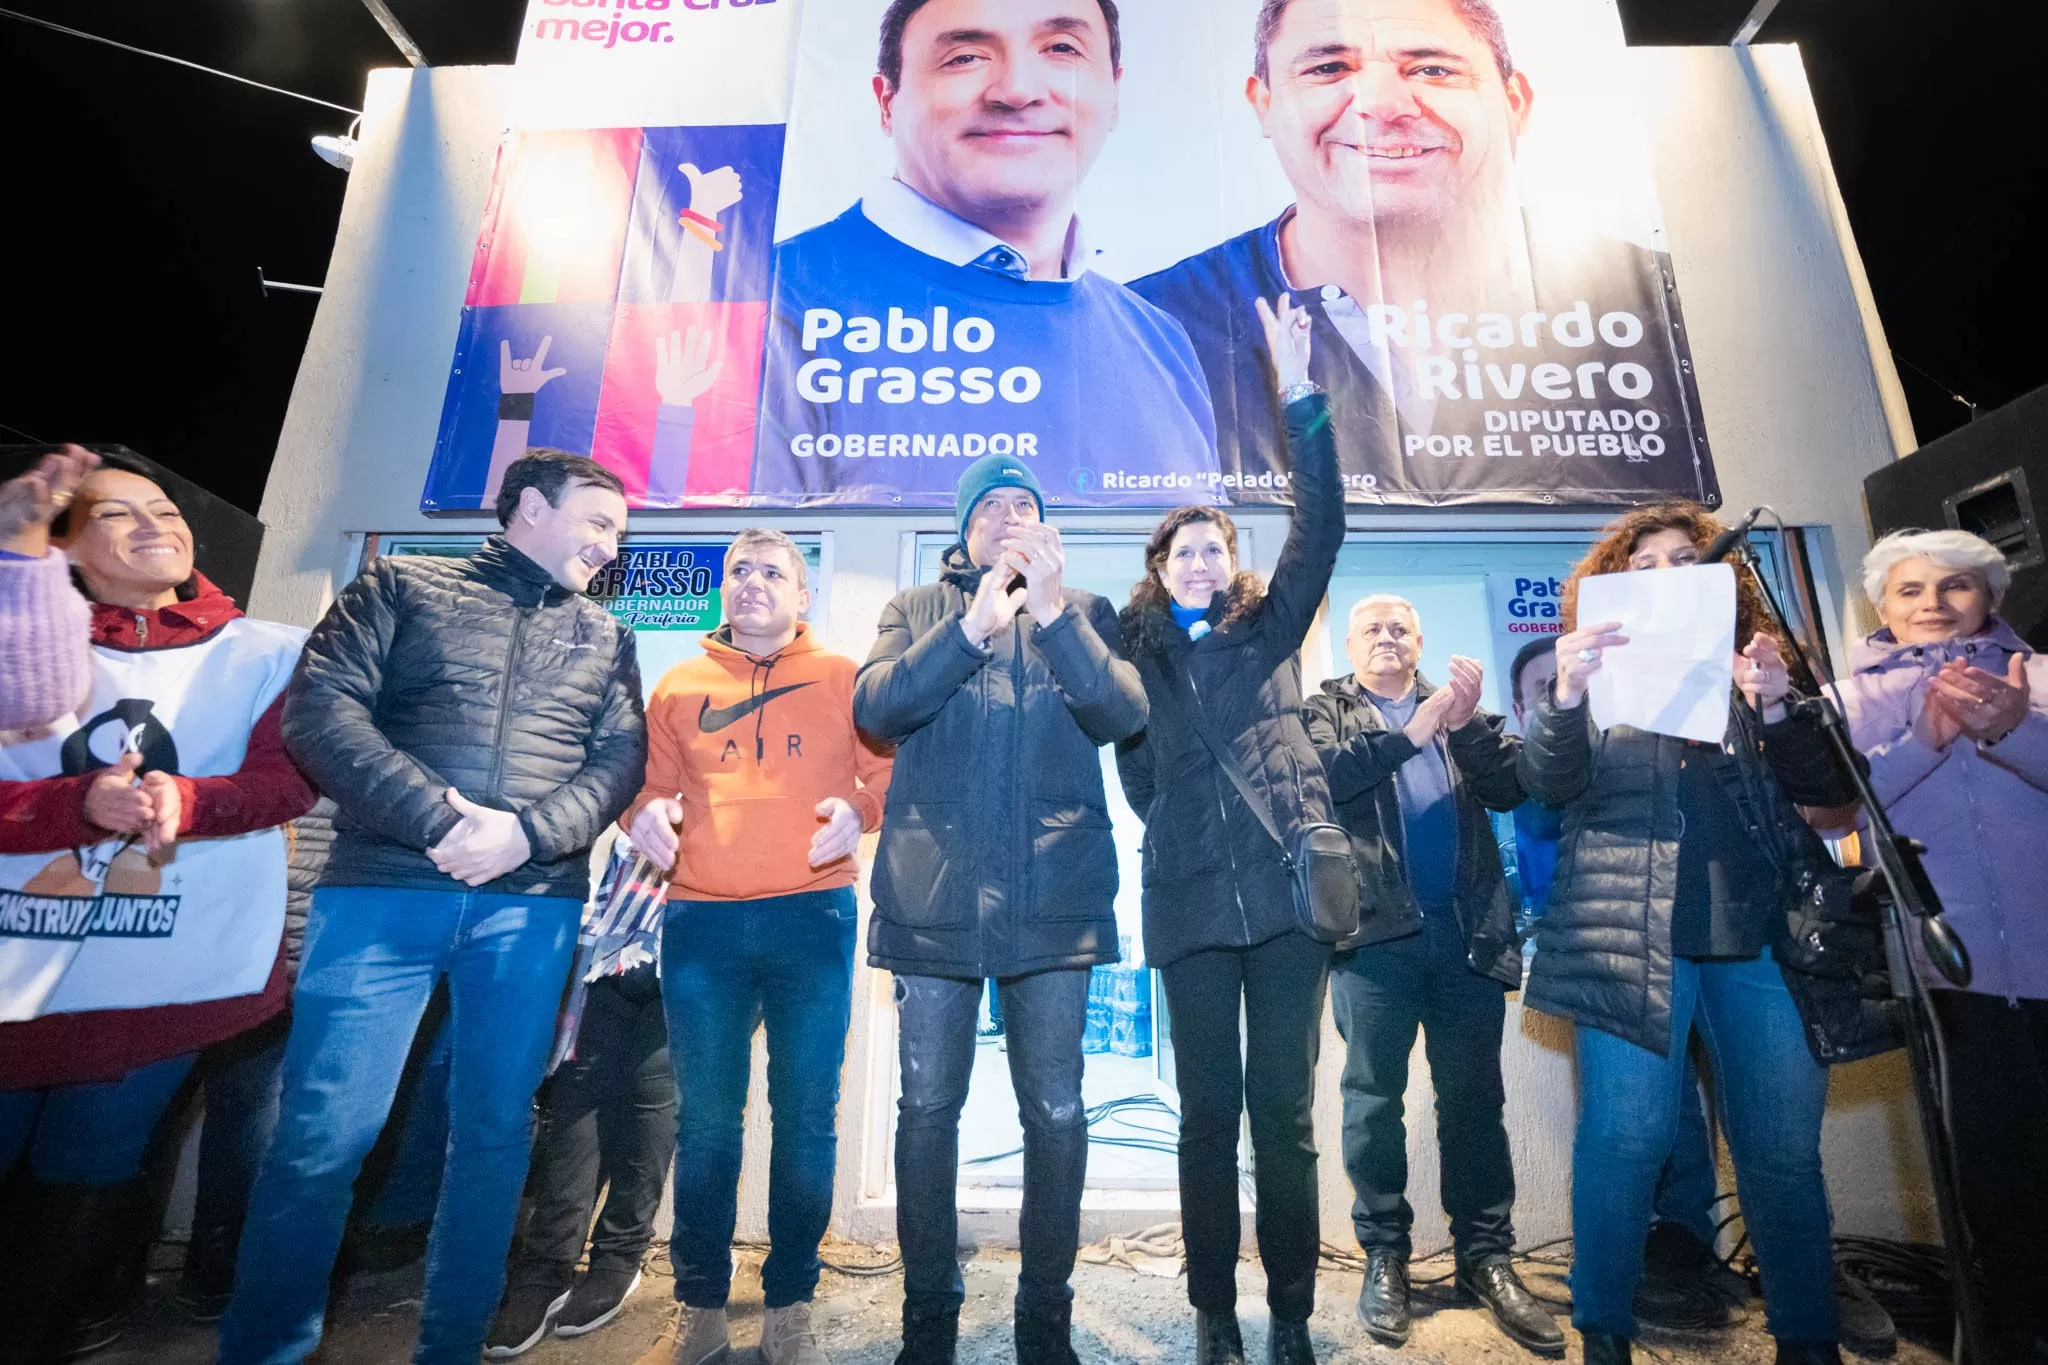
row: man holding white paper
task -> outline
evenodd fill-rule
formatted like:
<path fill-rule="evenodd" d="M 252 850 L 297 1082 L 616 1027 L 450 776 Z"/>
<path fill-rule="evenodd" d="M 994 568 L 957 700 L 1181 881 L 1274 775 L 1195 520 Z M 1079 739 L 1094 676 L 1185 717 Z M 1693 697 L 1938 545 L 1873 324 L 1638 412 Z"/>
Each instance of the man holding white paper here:
<path fill-rule="evenodd" d="M 1531 713 L 1518 771 L 1527 794 L 1563 810 L 1558 866 L 1525 998 L 1530 1006 L 1574 1020 L 1582 1100 L 1574 1151 L 1572 1302 L 1588 1365 L 1628 1361 L 1636 1324 L 1632 1307 L 1659 1174 L 1674 1144 L 1687 1038 L 1697 1023 L 1713 1063 L 1747 1228 L 1762 1270 L 1766 1315 L 1780 1365 L 1838 1361 L 1829 1214 L 1818 1154 L 1827 1073 L 1810 1052 L 1799 987 L 1774 959 L 1793 897 L 1793 876 L 1810 844 L 1795 805 L 1840 805 L 1853 799 L 1817 725 L 1788 709 L 1789 675 L 1753 585 L 1694 569 L 1721 527 L 1702 507 L 1678 502 L 1635 509 L 1611 525 L 1566 584 L 1556 683 Z M 1611 725 L 1588 694 L 1613 684 Z M 1603 598 L 1616 615 L 1578 626 Z"/>

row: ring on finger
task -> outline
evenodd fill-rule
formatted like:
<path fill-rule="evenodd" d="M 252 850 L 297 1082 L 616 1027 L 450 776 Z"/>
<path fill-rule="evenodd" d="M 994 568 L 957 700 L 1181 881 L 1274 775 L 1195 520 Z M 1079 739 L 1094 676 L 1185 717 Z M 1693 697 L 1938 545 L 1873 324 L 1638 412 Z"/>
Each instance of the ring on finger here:
<path fill-rule="evenodd" d="M 1599 657 L 1598 651 L 1590 648 L 1583 648 L 1578 651 L 1578 660 L 1583 663 L 1594 663 Z"/>

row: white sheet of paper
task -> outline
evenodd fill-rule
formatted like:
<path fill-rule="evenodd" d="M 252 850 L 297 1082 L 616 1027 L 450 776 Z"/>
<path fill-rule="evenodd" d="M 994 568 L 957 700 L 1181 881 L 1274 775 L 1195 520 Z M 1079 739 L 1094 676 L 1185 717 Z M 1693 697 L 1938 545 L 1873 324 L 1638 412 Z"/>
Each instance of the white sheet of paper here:
<path fill-rule="evenodd" d="M 1590 677 L 1589 696 L 1594 722 L 1603 729 L 1623 725 L 1700 742 L 1723 743 L 1727 725 L 1735 646 L 1735 578 L 1731 565 L 1715 564 L 1590 576 L 1578 585 L 1576 621 L 1582 626 L 1615 621 L 1629 643 L 1605 651 L 1600 670 Z"/>

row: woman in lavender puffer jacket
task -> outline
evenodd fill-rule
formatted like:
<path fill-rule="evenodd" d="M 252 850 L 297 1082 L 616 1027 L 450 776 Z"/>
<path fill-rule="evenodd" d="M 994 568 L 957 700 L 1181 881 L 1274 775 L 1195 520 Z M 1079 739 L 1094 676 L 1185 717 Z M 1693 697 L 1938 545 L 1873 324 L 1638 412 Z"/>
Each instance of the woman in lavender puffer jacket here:
<path fill-rule="evenodd" d="M 1953 1121 L 1960 1153 L 1966 1216 L 1985 1263 L 1986 1310 L 2004 1345 L 1999 1361 L 2048 1361 L 2048 1301 L 2034 1275 L 2041 1228 L 2048 1225 L 2048 887 L 2048 657 L 2032 651 L 1995 612 L 2010 579 L 1999 549 L 1966 531 L 1898 532 L 1879 540 L 1864 561 L 1864 588 L 1884 626 L 1852 649 L 1852 674 L 1838 689 L 1856 744 L 1871 762 L 1871 784 L 1901 833 L 1927 846 L 1926 865 L 1950 923 L 1969 951 L 1974 975 L 1968 990 L 1955 990 L 1919 957 L 1917 935 L 1907 936 L 1946 1036 Z"/>

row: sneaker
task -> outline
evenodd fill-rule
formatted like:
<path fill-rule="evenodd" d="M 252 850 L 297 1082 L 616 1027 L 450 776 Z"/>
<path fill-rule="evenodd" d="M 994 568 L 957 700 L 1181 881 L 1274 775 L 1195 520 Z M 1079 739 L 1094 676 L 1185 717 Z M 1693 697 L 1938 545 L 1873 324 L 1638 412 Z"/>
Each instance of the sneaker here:
<path fill-rule="evenodd" d="M 483 1354 L 486 1359 L 498 1360 L 515 1358 L 533 1349 L 546 1334 L 551 1322 L 570 1297 L 570 1289 L 556 1289 L 554 1283 L 516 1284 L 508 1289 L 486 1338 Z"/>
<path fill-rule="evenodd" d="M 784 1307 L 766 1309 L 761 1342 L 761 1352 L 766 1365 L 827 1365 L 826 1358 L 818 1344 L 812 1320 L 812 1304 L 806 1301 L 799 1301 Z"/>
<path fill-rule="evenodd" d="M 623 1311 L 626 1302 L 642 1283 L 638 1268 L 628 1269 L 593 1269 L 579 1277 L 554 1324 L 554 1336 L 561 1338 L 574 1338 L 589 1334 L 611 1322 Z"/>
<path fill-rule="evenodd" d="M 1732 1310 L 1747 1301 L 1748 1286 L 1740 1277 L 1722 1267 L 1712 1249 L 1684 1227 L 1672 1222 L 1655 1223 L 1646 1238 L 1643 1270 L 1634 1297 L 1633 1310 L 1639 1322 L 1666 1329 L 1686 1331 L 1708 1331 L 1727 1325 Z"/>
<path fill-rule="evenodd" d="M 724 1358 L 730 1354 L 729 1330 L 726 1309 L 701 1309 L 678 1303 L 664 1331 L 651 1348 L 636 1361 L 634 1365 L 697 1365 Z"/>
<path fill-rule="evenodd" d="M 113 1312 L 88 1312 L 72 1327 L 57 1359 L 68 1362 L 93 1355 L 119 1342 L 123 1337 L 133 1310 L 129 1308 Z"/>
<path fill-rule="evenodd" d="M 1838 1264 L 1835 1277 L 1835 1294 L 1837 1310 L 1838 1338 L 1843 1349 L 1863 1357 L 1882 1359 L 1892 1357 L 1896 1352 L 1898 1336 L 1892 1317 L 1860 1280 L 1841 1269 Z"/>

